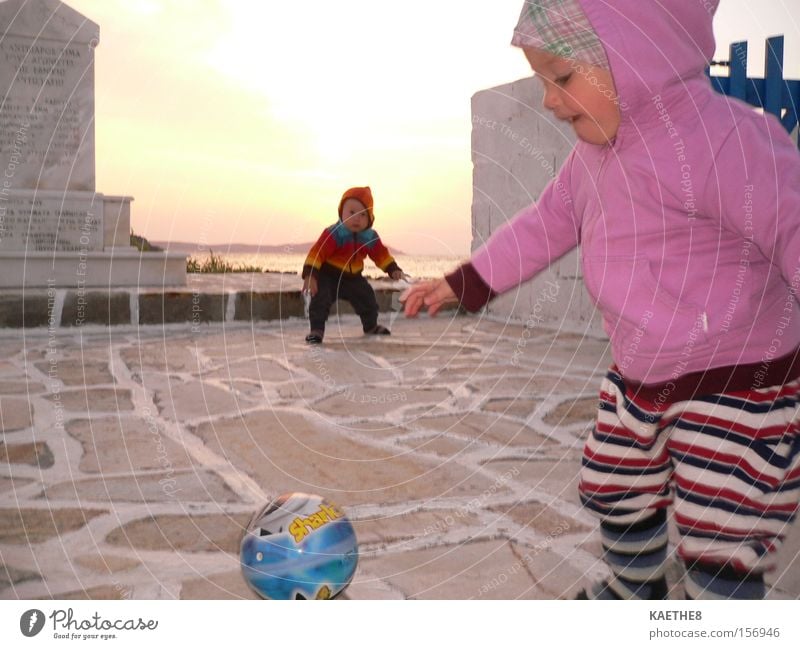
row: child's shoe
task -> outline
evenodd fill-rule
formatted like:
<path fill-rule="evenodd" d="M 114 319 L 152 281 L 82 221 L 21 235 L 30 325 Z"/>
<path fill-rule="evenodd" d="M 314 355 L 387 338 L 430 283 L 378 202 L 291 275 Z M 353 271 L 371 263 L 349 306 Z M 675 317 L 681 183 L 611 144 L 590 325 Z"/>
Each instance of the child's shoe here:
<path fill-rule="evenodd" d="M 377 325 L 369 330 L 364 332 L 365 334 L 370 335 L 390 335 L 391 333 L 389 329 L 381 325 Z"/>
<path fill-rule="evenodd" d="M 312 330 L 305 338 L 305 341 L 309 344 L 321 344 L 323 341 L 324 332 L 316 330 Z"/>
<path fill-rule="evenodd" d="M 578 600 L 601 599 L 622 599 L 610 588 L 605 580 L 590 587 L 593 596 L 590 597 L 587 588 L 582 589 L 573 599 Z M 647 597 L 640 597 L 637 599 L 658 600 L 664 600 L 668 599 L 668 586 L 666 578 L 662 577 L 654 581 L 646 584 L 649 586 L 649 592 Z M 642 587 L 646 586 L 643 583 Z"/>

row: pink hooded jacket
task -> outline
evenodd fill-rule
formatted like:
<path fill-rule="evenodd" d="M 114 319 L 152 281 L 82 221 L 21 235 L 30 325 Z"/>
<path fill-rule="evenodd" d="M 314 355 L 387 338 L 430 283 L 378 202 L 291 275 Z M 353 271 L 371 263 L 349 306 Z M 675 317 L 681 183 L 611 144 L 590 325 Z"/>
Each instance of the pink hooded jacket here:
<path fill-rule="evenodd" d="M 674 0 L 658 3 L 631 0 L 580 0 L 585 12 L 605 48 L 622 107 L 619 131 L 613 143 L 601 146 L 579 142 L 536 204 L 520 212 L 472 255 L 471 265 L 491 292 L 466 307 L 472 308 L 530 278 L 580 243 L 584 281 L 601 314 L 611 341 L 613 358 L 625 378 L 642 383 L 659 383 L 711 368 L 763 362 L 789 354 L 800 344 L 800 320 L 794 295 L 800 281 L 800 157 L 793 142 L 774 116 L 761 116 L 743 102 L 718 95 L 703 73 L 715 50 L 711 19 L 719 0 Z"/>

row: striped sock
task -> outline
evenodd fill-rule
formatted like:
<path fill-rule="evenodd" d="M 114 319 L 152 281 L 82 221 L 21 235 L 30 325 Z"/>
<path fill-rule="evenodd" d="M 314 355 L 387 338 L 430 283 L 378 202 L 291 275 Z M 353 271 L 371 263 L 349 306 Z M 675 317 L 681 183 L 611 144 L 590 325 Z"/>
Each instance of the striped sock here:
<path fill-rule="evenodd" d="M 658 509 L 656 513 L 644 520 L 633 524 L 623 525 L 601 522 L 601 536 L 605 560 L 614 575 L 609 581 L 593 585 L 587 592 L 588 599 L 664 599 L 668 596 L 665 575 L 668 535 L 667 530 L 666 509 Z"/>
<path fill-rule="evenodd" d="M 766 591 L 764 582 L 763 573 L 755 573 L 738 570 L 728 565 L 715 565 L 696 561 L 687 563 L 687 571 L 685 581 L 686 599 L 763 599 Z"/>

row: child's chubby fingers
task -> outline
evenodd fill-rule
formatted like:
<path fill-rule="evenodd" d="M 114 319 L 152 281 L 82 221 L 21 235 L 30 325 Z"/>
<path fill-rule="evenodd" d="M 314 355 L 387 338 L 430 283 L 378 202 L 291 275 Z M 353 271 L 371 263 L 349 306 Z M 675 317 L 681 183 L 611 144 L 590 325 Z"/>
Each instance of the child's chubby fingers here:
<path fill-rule="evenodd" d="M 415 317 L 419 311 L 425 304 L 425 296 L 430 292 L 433 282 L 420 282 L 413 285 L 404 291 L 399 298 L 404 305 L 404 314 L 408 317 Z"/>
<path fill-rule="evenodd" d="M 405 291 L 400 297 L 405 306 L 404 310 L 406 317 L 414 317 L 423 308 L 427 308 L 430 315 L 435 315 L 445 303 L 457 301 L 456 297 L 447 283 L 444 279 L 417 283 Z"/>
<path fill-rule="evenodd" d="M 428 309 L 429 315 L 433 316 L 440 311 L 445 304 L 458 302 L 458 299 L 448 283 L 443 279 L 435 282 L 434 289 L 425 296 L 424 302 Z"/>

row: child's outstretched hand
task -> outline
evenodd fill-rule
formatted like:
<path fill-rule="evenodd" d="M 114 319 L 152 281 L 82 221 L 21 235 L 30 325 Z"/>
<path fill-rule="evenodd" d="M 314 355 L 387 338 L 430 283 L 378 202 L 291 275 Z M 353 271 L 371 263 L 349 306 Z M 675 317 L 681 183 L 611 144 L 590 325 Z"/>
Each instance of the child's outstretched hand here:
<path fill-rule="evenodd" d="M 391 279 L 397 281 L 403 279 L 403 275 L 404 275 L 402 270 L 394 270 L 390 275 Z"/>
<path fill-rule="evenodd" d="M 458 299 L 447 282 L 443 279 L 415 283 L 401 294 L 399 299 L 404 305 L 404 312 L 407 317 L 415 317 L 423 307 L 427 307 L 429 315 L 433 316 L 446 304 L 458 303 Z"/>
<path fill-rule="evenodd" d="M 303 292 L 309 292 L 312 297 L 315 296 L 318 290 L 318 284 L 316 278 L 310 275 L 304 279 L 303 284 Z"/>

